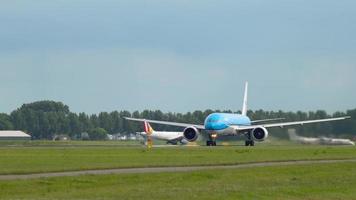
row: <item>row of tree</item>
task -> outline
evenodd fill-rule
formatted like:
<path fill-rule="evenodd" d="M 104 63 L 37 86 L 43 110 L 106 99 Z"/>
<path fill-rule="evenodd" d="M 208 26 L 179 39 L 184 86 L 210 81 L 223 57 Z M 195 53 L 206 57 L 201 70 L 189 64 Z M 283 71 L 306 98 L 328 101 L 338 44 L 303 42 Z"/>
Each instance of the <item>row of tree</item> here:
<path fill-rule="evenodd" d="M 0 130 L 22 130 L 30 134 L 33 139 L 51 139 L 56 135 L 67 135 L 74 139 L 79 138 L 83 132 L 87 132 L 92 139 L 101 139 L 104 133 L 114 134 L 118 133 L 125 134 L 142 131 L 142 124 L 134 122 L 128 122 L 123 117 L 131 117 L 169 121 L 182 122 L 196 124 L 203 124 L 206 117 L 213 112 L 217 112 L 234 113 L 230 110 L 221 111 L 217 110 L 210 110 L 189 112 L 184 114 L 178 113 L 164 113 L 159 110 L 154 111 L 146 110 L 142 112 L 136 111 L 132 113 L 125 111 L 102 112 L 98 114 L 88 115 L 84 113 L 76 113 L 70 112 L 69 107 L 60 102 L 48 101 L 41 101 L 23 105 L 9 115 L 4 113 L 0 113 Z M 279 112 L 261 110 L 253 111 L 248 111 L 248 116 L 253 120 L 275 118 L 285 118 L 285 121 L 304 120 L 308 120 L 349 115 L 353 119 L 337 122 L 323 123 L 296 127 L 299 133 L 310 136 L 323 135 L 351 135 L 356 133 L 356 109 L 345 112 L 337 112 L 332 115 L 328 115 L 325 111 L 307 112 L 289 112 L 277 111 Z M 183 130 L 180 128 L 160 125 L 153 126 L 158 130 L 174 131 Z M 286 135 L 284 129 L 274 129 L 272 135 L 282 137 Z"/>

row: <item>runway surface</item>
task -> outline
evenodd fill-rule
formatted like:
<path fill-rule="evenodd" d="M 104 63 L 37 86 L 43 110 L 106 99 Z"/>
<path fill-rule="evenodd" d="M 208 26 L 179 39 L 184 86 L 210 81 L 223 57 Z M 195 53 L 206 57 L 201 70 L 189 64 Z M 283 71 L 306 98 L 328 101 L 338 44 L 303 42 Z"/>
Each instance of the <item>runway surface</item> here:
<path fill-rule="evenodd" d="M 244 164 L 228 165 L 204 166 L 197 166 L 175 167 L 163 167 L 141 168 L 133 168 L 111 169 L 94 170 L 76 171 L 61 172 L 39 173 L 35 174 L 15 175 L 0 175 L 0 180 L 22 180 L 42 178 L 60 177 L 64 177 L 86 175 L 96 175 L 119 174 L 139 174 L 150 173 L 173 172 L 188 172 L 202 170 L 231 169 L 235 169 L 257 167 L 280 166 L 298 165 L 319 164 L 341 163 L 348 162 L 356 162 L 356 159 L 346 159 L 342 160 L 310 160 L 292 161 L 270 162 L 248 163 Z"/>

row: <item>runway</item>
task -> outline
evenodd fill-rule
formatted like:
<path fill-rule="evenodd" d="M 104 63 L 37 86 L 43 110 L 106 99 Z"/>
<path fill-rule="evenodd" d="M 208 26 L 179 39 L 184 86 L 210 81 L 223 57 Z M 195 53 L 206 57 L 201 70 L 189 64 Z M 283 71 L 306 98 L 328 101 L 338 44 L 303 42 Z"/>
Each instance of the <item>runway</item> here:
<path fill-rule="evenodd" d="M 13 175 L 0 175 L 0 180 L 22 180 L 42 178 L 63 177 L 67 177 L 85 175 L 97 175 L 120 174 L 141 174 L 150 173 L 173 172 L 189 172 L 202 170 L 231 169 L 237 169 L 257 167 L 280 166 L 298 165 L 321 164 L 341 163 L 350 162 L 356 162 L 356 159 L 346 159 L 340 160 L 312 160 L 290 161 L 270 162 L 248 163 L 244 164 L 228 165 L 202 166 L 168 167 L 137 168 L 108 169 L 94 170 L 75 171 L 61 172 L 39 173 L 35 174 Z"/>

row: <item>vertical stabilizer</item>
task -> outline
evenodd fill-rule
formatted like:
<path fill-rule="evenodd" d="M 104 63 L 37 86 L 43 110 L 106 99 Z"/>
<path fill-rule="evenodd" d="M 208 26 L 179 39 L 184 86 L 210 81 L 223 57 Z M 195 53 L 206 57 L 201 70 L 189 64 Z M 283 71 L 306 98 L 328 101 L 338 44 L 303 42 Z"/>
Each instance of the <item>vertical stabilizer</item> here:
<path fill-rule="evenodd" d="M 144 123 L 144 129 L 145 133 L 149 135 L 153 133 L 154 131 L 150 124 L 146 121 Z"/>
<path fill-rule="evenodd" d="M 248 94 L 248 82 L 245 83 L 245 88 L 244 97 L 242 111 L 242 115 L 246 116 L 247 114 L 247 110 Z"/>

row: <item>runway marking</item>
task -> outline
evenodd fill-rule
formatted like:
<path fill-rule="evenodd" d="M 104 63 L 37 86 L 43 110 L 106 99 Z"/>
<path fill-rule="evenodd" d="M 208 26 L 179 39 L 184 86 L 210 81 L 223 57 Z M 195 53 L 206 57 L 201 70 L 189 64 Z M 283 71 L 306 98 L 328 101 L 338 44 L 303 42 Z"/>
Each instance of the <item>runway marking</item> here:
<path fill-rule="evenodd" d="M 254 163 L 250 163 L 231 165 L 202 166 L 171 167 L 162 167 L 140 168 L 128 168 L 112 169 L 92 170 L 76 171 L 60 172 L 38 173 L 34 174 L 12 175 L 0 175 L 0 180 L 22 180 L 42 178 L 62 177 L 66 177 L 86 175 L 97 175 L 120 174 L 141 174 L 150 173 L 173 172 L 187 172 L 203 170 L 228 169 L 235 169 L 257 167 L 280 166 L 298 165 L 315 164 L 326 164 L 337 163 L 352 162 L 356 162 L 356 159 L 341 159 L 337 160 L 311 160 L 289 161 L 265 162 Z"/>

